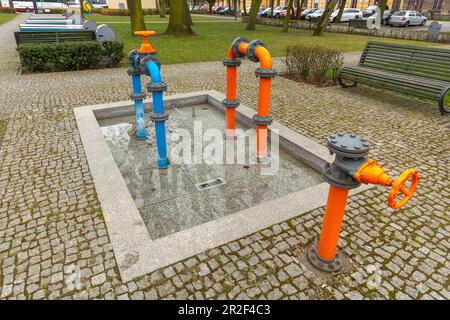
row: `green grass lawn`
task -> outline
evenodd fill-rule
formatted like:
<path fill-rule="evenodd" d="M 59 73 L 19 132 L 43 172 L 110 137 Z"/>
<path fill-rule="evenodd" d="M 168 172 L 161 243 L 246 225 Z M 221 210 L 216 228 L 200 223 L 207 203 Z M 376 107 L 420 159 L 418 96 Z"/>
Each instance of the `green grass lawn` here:
<path fill-rule="evenodd" d="M 7 22 L 11 20 L 16 16 L 15 14 L 5 13 L 0 13 L 0 25 Z"/>
<path fill-rule="evenodd" d="M 282 28 L 258 25 L 255 31 L 246 31 L 243 23 L 228 22 L 212 17 L 193 17 L 194 23 L 193 29 L 197 36 L 181 37 L 168 36 L 163 34 L 167 26 L 168 18 L 162 19 L 157 16 L 145 16 L 147 29 L 156 31 L 159 35 L 151 40 L 152 45 L 158 52 L 158 56 L 163 64 L 170 64 L 207 61 L 219 61 L 226 55 L 228 47 L 236 37 L 241 36 L 251 39 L 258 39 L 264 41 L 273 56 L 284 56 L 286 46 L 300 44 L 307 46 L 318 46 L 332 48 L 345 52 L 362 50 L 366 42 L 371 40 L 418 45 L 430 45 L 429 43 L 409 40 L 404 40 L 333 33 L 326 33 L 319 37 L 312 37 L 312 31 L 292 29 L 287 33 L 280 32 Z M 125 52 L 127 53 L 140 45 L 140 38 L 132 38 L 130 31 L 129 17 L 93 15 L 89 18 L 100 23 L 109 23 L 116 33 L 117 40 L 125 42 Z"/>

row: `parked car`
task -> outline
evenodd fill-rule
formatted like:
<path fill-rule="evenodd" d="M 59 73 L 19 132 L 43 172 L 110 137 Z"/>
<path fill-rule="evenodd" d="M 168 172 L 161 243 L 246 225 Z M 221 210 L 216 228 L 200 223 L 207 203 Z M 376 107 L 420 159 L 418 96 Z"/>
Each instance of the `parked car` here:
<path fill-rule="evenodd" d="M 300 14 L 300 20 L 305 20 L 306 16 L 309 14 L 313 13 L 319 9 L 316 8 L 311 8 L 303 10 Z"/>
<path fill-rule="evenodd" d="M 305 20 L 307 20 L 316 19 L 321 17 L 324 11 L 321 9 L 319 9 L 315 11 L 314 12 L 307 15 L 306 14 Z"/>
<path fill-rule="evenodd" d="M 221 6 L 217 8 L 216 11 L 217 14 L 222 15 L 226 14 L 227 11 L 229 11 L 229 8 L 225 6 Z"/>
<path fill-rule="evenodd" d="M 382 25 L 389 25 L 390 18 L 393 14 L 393 12 L 389 10 L 385 10 L 383 13 L 382 22 L 381 20 Z M 376 13 L 367 18 L 373 25 L 375 22 L 375 20 L 377 16 L 377 14 Z"/>
<path fill-rule="evenodd" d="M 273 17 L 278 18 L 280 17 L 280 13 L 284 10 L 287 9 L 287 6 L 278 6 L 273 9 Z M 270 7 L 261 12 L 260 17 L 271 17 L 271 9 Z"/>
<path fill-rule="evenodd" d="M 293 7 L 291 10 L 291 17 L 293 20 L 296 16 L 296 9 Z M 286 10 L 283 10 L 280 14 L 280 18 L 282 18 L 286 17 L 287 12 L 287 8 Z"/>
<path fill-rule="evenodd" d="M 419 25 L 424 26 L 428 19 L 419 12 L 415 11 L 397 11 L 390 17 L 389 24 L 392 26 L 402 26 L 407 27 L 415 25 Z"/>
<path fill-rule="evenodd" d="M 368 17 L 374 14 L 375 14 L 376 10 L 379 7 L 376 5 L 371 5 L 365 10 L 363 10 L 363 17 Z"/>
<path fill-rule="evenodd" d="M 363 15 L 363 14 L 359 9 L 349 8 L 345 8 L 342 15 L 340 22 L 348 22 L 348 21 L 356 19 L 357 20 L 362 19 Z M 336 22 L 336 19 L 339 13 L 339 9 L 336 9 L 331 15 L 329 19 L 330 22 Z"/>
<path fill-rule="evenodd" d="M 282 12 L 287 10 L 287 6 L 279 6 L 275 8 L 273 12 L 273 16 L 276 18 L 280 18 L 281 11 Z"/>
<path fill-rule="evenodd" d="M 267 17 L 265 18 L 270 17 L 271 7 L 267 8 L 266 8 L 262 10 L 259 10 L 257 16 L 260 17 L 264 17 L 262 18 Z"/>

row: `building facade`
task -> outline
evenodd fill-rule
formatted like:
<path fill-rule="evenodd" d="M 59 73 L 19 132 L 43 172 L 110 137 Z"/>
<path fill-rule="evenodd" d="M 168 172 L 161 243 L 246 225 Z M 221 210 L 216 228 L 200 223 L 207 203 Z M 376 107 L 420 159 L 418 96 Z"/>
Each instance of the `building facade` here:
<path fill-rule="evenodd" d="M 107 4 L 108 8 L 115 9 L 127 9 L 127 1 L 125 0 L 106 0 L 106 6 Z M 141 0 L 143 10 L 144 9 L 148 9 L 157 8 L 156 1 L 157 0 Z"/>

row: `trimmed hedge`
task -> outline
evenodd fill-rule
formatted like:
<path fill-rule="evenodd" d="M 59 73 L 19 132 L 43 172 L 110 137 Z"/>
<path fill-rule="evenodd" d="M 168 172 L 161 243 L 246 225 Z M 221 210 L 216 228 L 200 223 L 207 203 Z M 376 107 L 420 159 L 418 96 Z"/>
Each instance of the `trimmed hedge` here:
<path fill-rule="evenodd" d="M 65 42 L 57 44 L 31 44 L 19 45 L 18 50 L 22 65 L 26 70 L 33 71 L 67 71 L 89 69 L 94 69 L 102 65 L 111 66 L 117 65 L 124 58 L 123 48 L 123 44 L 117 41 L 109 42 L 86 41 L 84 42 Z"/>
<path fill-rule="evenodd" d="M 129 16 L 129 12 L 128 9 L 115 9 L 103 8 L 99 8 L 97 9 L 93 9 L 92 12 L 97 14 L 113 16 Z M 143 15 L 159 15 L 159 9 L 157 8 L 153 8 L 149 9 L 143 9 Z M 166 14 L 168 14 L 170 9 L 166 9 Z"/>
<path fill-rule="evenodd" d="M 16 11 L 15 10 L 8 7 L 0 7 L 0 13 L 16 13 Z"/>

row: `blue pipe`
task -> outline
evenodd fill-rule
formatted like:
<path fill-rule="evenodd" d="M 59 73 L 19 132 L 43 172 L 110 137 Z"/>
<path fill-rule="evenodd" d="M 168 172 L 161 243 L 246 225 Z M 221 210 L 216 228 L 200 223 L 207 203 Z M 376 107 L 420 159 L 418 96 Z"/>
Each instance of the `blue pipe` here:
<path fill-rule="evenodd" d="M 156 165 L 157 168 L 167 168 L 168 164 L 166 142 L 165 120 L 155 120 L 155 131 L 157 147 L 158 155 L 158 159 Z M 161 115 L 164 113 L 163 98 L 163 92 L 152 92 L 153 102 L 153 111 L 154 115 Z M 149 61 L 146 66 L 151 78 L 151 83 L 161 83 L 161 77 L 159 68 L 158 64 L 154 61 Z"/>
<path fill-rule="evenodd" d="M 144 140 L 146 139 L 145 119 L 144 116 L 143 100 L 141 99 L 136 99 L 135 97 L 134 101 L 135 105 L 136 125 L 136 134 L 137 138 Z M 132 77 L 133 94 L 136 95 L 142 95 L 141 80 L 140 75 L 138 74 L 133 74 Z"/>

